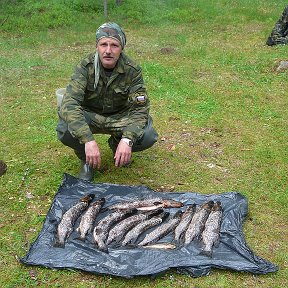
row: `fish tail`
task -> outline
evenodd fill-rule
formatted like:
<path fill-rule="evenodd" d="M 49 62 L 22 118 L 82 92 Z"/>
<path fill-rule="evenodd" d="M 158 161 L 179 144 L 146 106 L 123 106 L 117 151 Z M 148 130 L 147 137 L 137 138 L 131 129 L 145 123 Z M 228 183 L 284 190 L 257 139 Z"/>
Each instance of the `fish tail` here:
<path fill-rule="evenodd" d="M 99 250 L 103 252 L 108 253 L 108 248 L 106 244 L 101 239 L 97 239 L 99 240 L 95 241 L 95 243 L 98 247 Z"/>
<path fill-rule="evenodd" d="M 56 238 L 53 246 L 57 248 L 64 248 L 65 247 L 65 243 L 62 241 L 61 241 L 57 238 Z"/>
<path fill-rule="evenodd" d="M 130 243 L 126 245 L 125 248 L 129 249 L 133 249 L 137 248 L 138 245 Z"/>
<path fill-rule="evenodd" d="M 201 255 L 202 255 L 212 258 L 212 251 L 207 250 L 203 250 L 198 254 Z"/>
<path fill-rule="evenodd" d="M 98 245 L 99 250 L 103 252 L 108 254 L 109 252 L 108 251 L 108 247 L 105 245 L 104 245 L 100 247 Z"/>
<path fill-rule="evenodd" d="M 86 240 L 86 236 L 82 237 L 84 236 L 80 236 L 73 239 L 75 240 L 79 240 L 85 242 Z"/>

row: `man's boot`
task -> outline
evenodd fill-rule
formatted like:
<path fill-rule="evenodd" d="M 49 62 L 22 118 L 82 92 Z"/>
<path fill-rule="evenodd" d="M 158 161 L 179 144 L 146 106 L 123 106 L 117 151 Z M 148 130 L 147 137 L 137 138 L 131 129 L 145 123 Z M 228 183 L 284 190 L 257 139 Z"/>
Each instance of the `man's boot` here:
<path fill-rule="evenodd" d="M 78 178 L 79 178 L 83 180 L 90 181 L 92 180 L 94 176 L 94 172 L 93 168 L 86 163 L 86 162 L 81 160 L 80 173 L 79 171 Z"/>

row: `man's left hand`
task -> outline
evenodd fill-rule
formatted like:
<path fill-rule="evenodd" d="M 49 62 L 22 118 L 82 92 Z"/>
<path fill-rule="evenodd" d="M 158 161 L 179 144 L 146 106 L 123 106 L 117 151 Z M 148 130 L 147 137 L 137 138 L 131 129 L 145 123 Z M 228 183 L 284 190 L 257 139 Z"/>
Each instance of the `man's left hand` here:
<path fill-rule="evenodd" d="M 115 166 L 117 167 L 121 167 L 128 164 L 130 162 L 132 154 L 132 147 L 131 147 L 126 143 L 122 140 L 119 143 L 114 157 L 115 161 Z"/>

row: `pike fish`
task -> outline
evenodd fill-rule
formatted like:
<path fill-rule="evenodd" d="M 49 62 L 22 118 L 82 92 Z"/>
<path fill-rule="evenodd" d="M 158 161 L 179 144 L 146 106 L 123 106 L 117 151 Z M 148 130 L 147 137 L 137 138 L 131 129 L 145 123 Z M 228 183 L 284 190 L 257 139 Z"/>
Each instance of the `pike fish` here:
<path fill-rule="evenodd" d="M 128 245 L 129 244 L 135 244 L 139 236 L 147 230 L 160 224 L 169 216 L 169 212 L 163 212 L 157 216 L 155 216 L 150 219 L 144 221 L 140 223 L 133 228 L 125 235 L 124 240 L 123 240 L 121 245 L 124 246 Z"/>
<path fill-rule="evenodd" d="M 204 231 L 202 233 L 202 240 L 204 244 L 204 247 L 201 253 L 210 257 L 212 256 L 212 252 L 213 246 L 217 246 L 219 242 L 220 234 L 220 230 L 222 218 L 223 211 L 221 206 L 221 202 L 217 201 L 213 206 L 205 225 Z"/>
<path fill-rule="evenodd" d="M 176 243 L 180 243 L 183 239 L 183 237 L 185 234 L 185 232 L 192 219 L 194 214 L 195 214 L 196 208 L 196 204 L 192 204 L 194 205 L 189 205 L 186 210 L 182 214 L 180 222 L 175 229 L 174 234 L 174 238 Z"/>
<path fill-rule="evenodd" d="M 149 244 L 145 246 L 143 246 L 143 248 L 158 249 L 163 249 L 165 250 L 168 249 L 166 250 L 171 249 L 175 249 L 176 247 L 176 245 L 172 243 L 155 243 L 153 244 Z"/>
<path fill-rule="evenodd" d="M 73 206 L 64 213 L 60 222 L 57 228 L 54 247 L 62 247 L 62 249 L 65 245 L 65 241 L 70 235 L 72 233 L 75 222 L 84 210 L 88 207 L 90 203 L 93 199 L 95 195 L 93 194 L 89 194 L 84 197 L 80 199 L 78 203 Z"/>
<path fill-rule="evenodd" d="M 95 220 L 101 209 L 105 203 L 105 198 L 102 198 L 92 203 L 88 208 L 86 212 L 82 215 L 81 220 L 79 226 L 76 230 L 80 235 L 78 239 L 84 241 L 85 241 L 86 237 L 86 235 L 92 231 Z"/>
<path fill-rule="evenodd" d="M 106 246 L 113 242 L 119 242 L 129 230 L 141 222 L 145 220 L 149 219 L 154 216 L 163 212 L 163 209 L 159 210 L 151 211 L 147 213 L 142 213 L 134 215 L 131 216 L 121 221 L 114 226 L 109 232 L 108 237 L 106 242 Z"/>
<path fill-rule="evenodd" d="M 129 201 L 125 201 L 118 203 L 115 204 L 108 207 L 109 210 L 120 210 L 131 209 L 135 208 L 140 211 L 146 211 L 155 210 L 161 208 L 179 208 L 183 206 L 183 203 L 181 202 L 170 199 L 163 199 L 158 197 L 156 198 L 152 198 L 141 200 Z"/>
<path fill-rule="evenodd" d="M 110 228 L 116 223 L 124 219 L 125 218 L 130 216 L 136 213 L 138 211 L 135 209 L 129 209 L 131 210 L 113 211 L 115 212 L 109 214 L 98 222 L 95 227 L 93 231 L 93 238 L 99 249 L 100 250 L 107 253 L 108 252 L 108 248 L 106 242 Z"/>
<path fill-rule="evenodd" d="M 139 246 L 143 246 L 156 242 L 165 236 L 173 230 L 175 229 L 175 228 L 179 223 L 183 212 L 179 210 L 179 211 L 175 213 L 175 215 L 170 217 L 167 222 L 163 223 L 145 236 L 145 238 L 137 245 Z"/>
<path fill-rule="evenodd" d="M 200 237 L 203 230 L 205 226 L 206 221 L 210 213 L 214 203 L 213 201 L 209 201 L 209 202 L 203 204 L 198 211 L 196 211 L 185 233 L 184 242 L 185 245 L 188 245 L 192 240 Z"/>

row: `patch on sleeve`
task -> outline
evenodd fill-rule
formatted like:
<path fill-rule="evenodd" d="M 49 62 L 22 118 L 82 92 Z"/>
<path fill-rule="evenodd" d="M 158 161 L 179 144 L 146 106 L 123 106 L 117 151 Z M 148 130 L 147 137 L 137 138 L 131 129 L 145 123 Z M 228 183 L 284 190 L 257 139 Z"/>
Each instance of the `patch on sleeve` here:
<path fill-rule="evenodd" d="M 135 97 L 136 101 L 137 104 L 144 105 L 146 102 L 146 96 L 144 95 L 139 95 Z"/>

